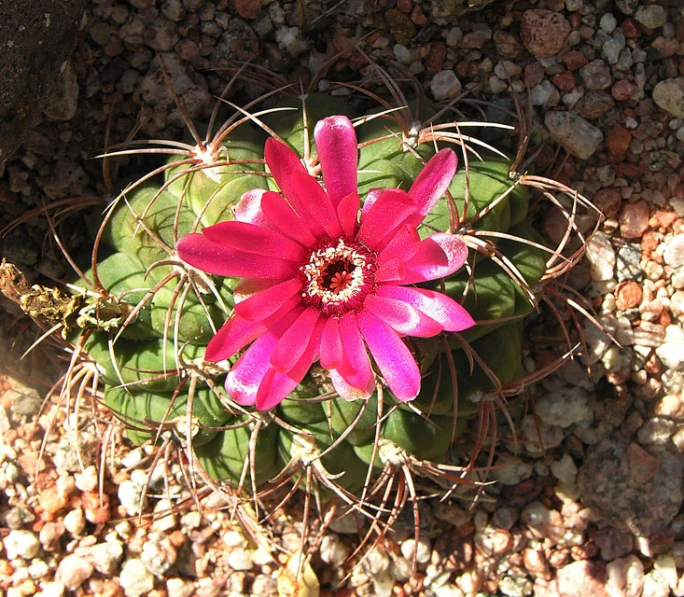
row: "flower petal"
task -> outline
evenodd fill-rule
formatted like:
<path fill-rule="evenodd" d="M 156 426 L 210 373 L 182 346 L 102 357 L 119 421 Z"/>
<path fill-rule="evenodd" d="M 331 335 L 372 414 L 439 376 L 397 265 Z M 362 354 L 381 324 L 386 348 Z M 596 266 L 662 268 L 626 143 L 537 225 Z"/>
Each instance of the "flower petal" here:
<path fill-rule="evenodd" d="M 409 217 L 415 213 L 415 204 L 404 191 L 397 189 L 386 189 L 379 197 L 365 215 L 362 214 L 360 227 L 357 236 L 361 240 L 369 247 L 378 250 L 384 248 L 383 239 L 390 238 L 393 232 Z"/>
<path fill-rule="evenodd" d="M 393 394 L 401 401 L 411 400 L 416 397 L 420 389 L 421 378 L 417 363 L 406 345 L 399 337 L 390 326 L 368 311 L 362 311 L 358 317 L 359 328 L 374 359 Z"/>
<path fill-rule="evenodd" d="M 306 248 L 284 236 L 277 231 L 240 221 L 225 221 L 205 228 L 201 231 L 209 240 L 223 246 L 230 247 L 242 251 L 267 256 L 277 255 L 283 259 L 300 263 L 305 259 L 309 252 Z"/>
<path fill-rule="evenodd" d="M 338 371 L 334 369 L 329 371 L 331 380 L 336 391 L 344 399 L 350 401 L 367 399 L 373 392 L 375 385 L 372 375 L 368 378 L 366 386 L 362 388 L 358 388 L 348 382 L 346 378 Z"/>
<path fill-rule="evenodd" d="M 334 207 L 330 199 L 317 180 L 309 175 L 296 172 L 291 177 L 292 190 L 286 197 L 292 204 L 294 208 L 307 223 L 315 234 L 315 226 L 320 225 L 328 236 L 332 238 L 337 238 L 341 236 L 342 230 Z"/>
<path fill-rule="evenodd" d="M 235 220 L 243 222 L 249 223 L 267 228 L 272 228 L 272 226 L 264 214 L 261 207 L 261 201 L 262 197 L 267 191 L 264 189 L 254 189 L 244 193 L 238 202 L 235 206 Z"/>
<path fill-rule="evenodd" d="M 346 116 L 336 115 L 317 122 L 314 132 L 314 137 L 327 193 L 334 207 L 336 207 L 342 199 L 357 190 L 358 150 L 355 131 L 352 123 Z"/>
<path fill-rule="evenodd" d="M 231 398 L 239 404 L 247 406 L 255 404 L 259 387 L 266 374 L 271 367 L 270 362 L 271 355 L 280 337 L 302 311 L 298 309 L 294 309 L 285 316 L 274 322 L 264 334 L 260 336 L 238 360 L 229 372 L 226 381 L 226 389 Z"/>
<path fill-rule="evenodd" d="M 355 237 L 357 226 L 357 220 L 360 203 L 360 198 L 357 192 L 353 192 L 342 199 L 337 206 L 337 213 L 340 224 L 342 228 L 343 234 L 351 238 Z"/>
<path fill-rule="evenodd" d="M 311 339 L 314 330 L 318 321 L 321 317 L 321 310 L 311 307 L 307 307 L 285 332 L 278 341 L 274 349 L 270 359 L 271 365 L 277 370 L 284 372 L 290 371 L 296 364 L 302 356 Z"/>
<path fill-rule="evenodd" d="M 281 231 L 283 235 L 294 240 L 307 247 L 312 247 L 318 242 L 316 237 L 312 233 L 306 226 L 304 222 L 279 193 L 268 191 L 261 199 L 261 207 L 271 226 Z"/>
<path fill-rule="evenodd" d="M 322 334 L 320 352 L 320 363 L 323 368 L 328 369 L 334 369 L 340 365 L 344 360 L 343 348 L 339 329 L 340 319 L 336 317 L 329 317 L 325 323 Z"/>
<path fill-rule="evenodd" d="M 234 316 L 227 321 L 210 341 L 205 351 L 204 360 L 211 362 L 218 362 L 229 358 L 241 349 L 266 331 L 266 327 L 264 322 L 256 322 L 248 321 L 238 316 Z"/>
<path fill-rule="evenodd" d="M 256 398 L 256 407 L 260 410 L 268 410 L 278 405 L 289 393 L 293 391 L 302 380 L 313 363 L 317 360 L 323 321 L 319 319 L 318 323 L 315 327 L 308 344 L 298 362 L 286 373 L 279 372 L 271 367 L 265 375 L 259 387 Z"/>
<path fill-rule="evenodd" d="M 282 319 L 292 317 L 289 313 L 300 305 L 299 297 L 293 297 L 281 305 L 270 317 L 260 321 L 249 321 L 236 314 L 226 322 L 208 344 L 204 357 L 206 361 L 217 362 L 229 358 L 248 344 L 268 331 L 273 326 L 278 324 Z M 297 315 L 301 310 L 300 308 L 296 310 Z"/>
<path fill-rule="evenodd" d="M 421 239 L 414 226 L 404 225 L 398 229 L 391 239 L 378 255 L 377 262 L 378 267 L 382 267 L 383 264 L 393 260 L 406 261 L 413 257 L 419 250 Z"/>
<path fill-rule="evenodd" d="M 298 268 L 296 263 L 275 257 L 243 252 L 212 242 L 204 234 L 194 233 L 181 238 L 177 244 L 177 251 L 180 258 L 190 265 L 205 272 L 220 276 L 274 279 L 284 279 L 293 277 L 296 273 Z"/>
<path fill-rule="evenodd" d="M 358 390 L 365 392 L 368 387 L 374 387 L 375 379 L 371 366 L 370 360 L 359 329 L 356 316 L 352 311 L 341 317 L 339 327 L 340 339 L 342 343 L 344 362 L 336 369 L 339 375 L 343 377 L 346 383 Z"/>
<path fill-rule="evenodd" d="M 376 295 L 370 295 L 365 300 L 364 307 L 388 324 L 399 334 L 426 338 L 436 336 L 443 330 L 443 326 L 415 307 L 403 301 Z"/>
<path fill-rule="evenodd" d="M 437 202 L 445 193 L 455 174 L 457 167 L 457 156 L 451 148 L 444 148 L 431 158 L 416 178 L 408 193 L 416 206 L 416 210 L 422 217 L 415 222 L 418 223 L 430 212 Z"/>
<path fill-rule="evenodd" d="M 375 275 L 375 281 L 379 283 L 397 282 L 405 276 L 406 272 L 403 264 L 400 259 L 391 259 L 378 264 L 378 269 Z"/>
<path fill-rule="evenodd" d="M 457 236 L 444 233 L 437 233 L 421 241 L 417 254 L 404 262 L 405 272 L 399 283 L 404 284 L 410 284 L 433 280 L 447 276 L 458 270 L 466 261 L 468 252 L 467 247 L 463 241 Z"/>
<path fill-rule="evenodd" d="M 463 307 L 450 297 L 442 293 L 426 289 L 391 285 L 382 285 L 377 290 L 377 296 L 389 298 L 405 302 L 424 313 L 437 322 L 447 331 L 461 331 L 474 326 L 475 322 L 470 315 Z"/>
<path fill-rule="evenodd" d="M 306 173 L 306 169 L 298 155 L 287 145 L 270 137 L 265 143 L 264 154 L 266 162 L 276 183 L 285 197 L 289 197 L 291 190 L 291 176 L 296 172 Z"/>
<path fill-rule="evenodd" d="M 260 321 L 265 319 L 277 311 L 301 290 L 303 286 L 301 278 L 297 277 L 278 284 L 270 288 L 257 293 L 246 299 L 236 304 L 234 310 L 237 315 L 248 321 Z"/>
<path fill-rule="evenodd" d="M 362 208 L 361 216 L 361 220 L 365 219 L 366 216 L 379 197 L 386 189 L 382 188 L 374 188 L 369 190 L 364 201 Z"/>
<path fill-rule="evenodd" d="M 279 280 L 268 279 L 270 280 L 261 279 L 241 278 L 237 283 L 233 291 L 233 299 L 236 304 L 245 300 L 257 293 L 265 290 L 281 283 Z"/>

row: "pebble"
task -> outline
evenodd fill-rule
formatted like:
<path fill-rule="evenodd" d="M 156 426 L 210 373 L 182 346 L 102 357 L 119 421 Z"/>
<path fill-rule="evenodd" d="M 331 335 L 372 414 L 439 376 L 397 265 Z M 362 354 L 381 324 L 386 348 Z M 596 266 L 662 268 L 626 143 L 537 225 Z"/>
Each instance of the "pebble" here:
<path fill-rule="evenodd" d="M 606 569 L 606 589 L 612 597 L 641 597 L 644 581 L 644 568 L 642 562 L 634 555 L 629 555 L 626 557 L 617 559 L 607 564 Z"/>
<path fill-rule="evenodd" d="M 521 37 L 524 45 L 534 55 L 540 57 L 546 57 L 555 55 L 566 46 L 571 29 L 570 22 L 560 13 L 543 9 L 531 9 L 524 12 L 521 19 Z"/>
<path fill-rule="evenodd" d="M 12 530 L 3 540 L 4 547 L 8 560 L 14 560 L 18 558 L 31 559 L 37 555 L 41 545 L 39 539 L 33 532 L 26 530 Z"/>
<path fill-rule="evenodd" d="M 668 583 L 664 576 L 659 571 L 654 569 L 644 576 L 644 582 L 641 597 L 669 597 L 671 593 Z"/>
<path fill-rule="evenodd" d="M 655 29 L 664 25 L 667 21 L 667 13 L 665 8 L 659 5 L 652 4 L 654 5 L 642 6 L 636 11 L 635 19 L 645 27 L 649 29 Z"/>
<path fill-rule="evenodd" d="M 623 237 L 629 239 L 640 238 L 649 227 L 650 207 L 646 201 L 640 200 L 635 202 L 625 204 L 620 214 L 619 218 L 620 232 Z"/>
<path fill-rule="evenodd" d="M 558 572 L 558 582 L 559 594 L 565 597 L 586 597 L 590 595 L 593 597 L 611 597 L 605 587 L 605 569 L 602 563 L 597 563 L 585 560 L 574 562 L 561 568 Z"/>
<path fill-rule="evenodd" d="M 328 534 L 323 537 L 319 550 L 320 558 L 326 563 L 334 567 L 339 567 L 345 562 L 349 554 L 349 550 L 337 535 Z"/>
<path fill-rule="evenodd" d="M 596 119 L 600 117 L 609 110 L 614 107 L 615 103 L 611 95 L 603 91 L 588 91 L 581 97 L 576 106 L 576 110 L 583 118 L 590 119 Z"/>
<path fill-rule="evenodd" d="M 616 527 L 608 526 L 597 531 L 594 537 L 596 543 L 600 550 L 601 558 L 605 561 L 609 562 L 629 555 L 633 549 L 634 543 L 632 534 L 628 531 L 615 528 Z"/>
<path fill-rule="evenodd" d="M 511 456 L 501 455 L 496 461 L 490 474 L 492 478 L 502 485 L 510 486 L 514 486 L 531 477 L 534 471 L 533 464 L 519 460 Z"/>
<path fill-rule="evenodd" d="M 596 232 L 587 243 L 586 254 L 587 259 L 591 265 L 590 271 L 591 279 L 597 281 L 609 280 L 613 278 L 616 262 L 616 256 L 610 238 L 602 232 Z"/>
<path fill-rule="evenodd" d="M 637 282 L 632 280 L 628 280 L 620 283 L 616 290 L 616 308 L 623 311 L 636 307 L 641 301 L 643 293 L 641 285 Z"/>
<path fill-rule="evenodd" d="M 606 439 L 587 450 L 585 461 L 581 466 L 578 475 L 578 486 L 584 505 L 596 507 L 603 517 L 621 527 L 625 527 L 635 534 L 650 537 L 662 532 L 678 512 L 682 501 L 682 472 L 683 464 L 678 456 L 665 451 L 654 454 L 661 463 L 654 477 L 645 483 L 638 482 L 641 472 L 636 469 L 637 478 L 633 477 L 629 466 L 628 443 L 620 439 Z"/>
<path fill-rule="evenodd" d="M 558 105 L 560 98 L 560 94 L 557 87 L 547 80 L 544 81 L 530 90 L 529 97 L 532 105 L 541 106 L 548 108 Z"/>
<path fill-rule="evenodd" d="M 578 469 L 572 457 L 566 453 L 558 460 L 553 461 L 550 466 L 552 474 L 564 484 L 571 485 L 575 483 L 576 478 L 578 471 Z"/>
<path fill-rule="evenodd" d="M 125 560 L 120 573 L 120 583 L 125 592 L 128 597 L 132 597 L 146 594 L 154 588 L 154 576 L 147 569 L 142 561 L 136 558 Z"/>
<path fill-rule="evenodd" d="M 86 521 L 82 508 L 75 508 L 67 513 L 64 517 L 64 524 L 66 531 L 70 533 L 74 537 L 81 535 L 85 527 Z"/>
<path fill-rule="evenodd" d="M 632 135 L 629 130 L 619 124 L 617 124 L 611 128 L 606 137 L 606 147 L 608 151 L 609 160 L 616 162 L 621 162 L 627 154 L 632 140 Z"/>
<path fill-rule="evenodd" d="M 230 552 L 227 560 L 229 565 L 233 570 L 242 571 L 251 570 L 254 564 L 250 553 L 247 549 L 239 548 Z"/>
<path fill-rule="evenodd" d="M 111 575 L 115 574 L 124 552 L 123 545 L 120 541 L 115 538 L 108 537 L 105 542 L 94 545 L 90 548 L 90 555 L 89 559 L 93 564 L 98 572 L 105 575 Z"/>
<path fill-rule="evenodd" d="M 665 328 L 665 337 L 661 344 L 656 346 L 656 353 L 664 365 L 668 368 L 678 370 L 684 368 L 684 330 L 679 325 L 672 323 Z"/>
<path fill-rule="evenodd" d="M 599 23 L 600 27 L 605 33 L 610 34 L 614 31 L 617 25 L 617 20 L 612 13 L 604 13 L 601 18 Z"/>
<path fill-rule="evenodd" d="M 55 580 L 63 585 L 69 590 L 73 591 L 77 589 L 92 575 L 94 568 L 87 560 L 75 555 L 66 555 L 60 562 L 55 575 Z"/>
<path fill-rule="evenodd" d="M 50 119 L 65 121 L 71 120 L 76 114 L 78 106 L 79 88 L 77 76 L 71 65 L 71 61 L 67 61 L 66 66 L 61 72 L 54 90 L 43 107 L 43 111 Z"/>
<path fill-rule="evenodd" d="M 147 498 L 144 494 L 144 488 L 134 481 L 127 479 L 122 482 L 119 486 L 117 494 L 120 502 L 129 516 L 137 516 L 140 514 L 147 503 Z"/>
<path fill-rule="evenodd" d="M 180 578 L 169 578 L 166 582 L 167 597 L 192 597 L 195 593 L 195 587 L 192 581 Z"/>
<path fill-rule="evenodd" d="M 675 268 L 677 268 L 684 265 L 684 234 L 677 234 L 671 238 L 666 242 L 663 254 L 663 258 L 666 264 Z"/>
<path fill-rule="evenodd" d="M 541 422 L 535 416 L 529 415 L 524 417 L 521 423 L 522 436 L 526 441 L 524 445 L 528 453 L 535 455 L 541 454 L 546 450 L 560 445 L 563 439 L 563 429 L 558 425 Z"/>
<path fill-rule="evenodd" d="M 554 111 L 546 113 L 544 120 L 546 126 L 553 140 L 561 144 L 568 152 L 581 159 L 588 159 L 597 150 L 603 139 L 602 131 L 575 113 Z"/>
<path fill-rule="evenodd" d="M 612 37 L 603 44 L 602 49 L 603 55 L 608 64 L 615 65 L 619 62 L 621 54 L 625 48 L 626 42 L 624 34 L 620 31 L 616 31 Z M 611 78 L 611 84 L 612 82 L 612 76 Z"/>
<path fill-rule="evenodd" d="M 654 88 L 652 94 L 653 101 L 662 109 L 680 119 L 684 118 L 684 77 L 677 77 L 679 78 L 668 79 L 658 82 Z"/>
<path fill-rule="evenodd" d="M 534 501 L 527 505 L 521 512 L 521 523 L 525 524 L 529 529 L 534 537 L 538 537 L 556 543 L 562 538 L 566 531 L 564 522 L 560 513 L 556 510 L 547 508 L 541 501 Z"/>
<path fill-rule="evenodd" d="M 308 43 L 302 38 L 299 27 L 282 27 L 276 30 L 275 36 L 280 48 L 288 53 L 291 57 L 296 57 L 302 54 L 308 50 Z"/>
<path fill-rule="evenodd" d="M 535 411 L 540 420 L 549 425 L 554 425 L 566 428 L 577 422 L 592 418 L 592 411 L 588 404 L 586 392 L 581 387 L 562 387 L 552 392 L 547 393 L 536 401 Z"/>
<path fill-rule="evenodd" d="M 417 541 L 414 539 L 408 539 L 401 544 L 401 553 L 406 560 L 411 561 L 415 560 L 418 564 L 426 564 L 430 559 L 432 550 L 428 539 L 422 537 Z"/>
<path fill-rule="evenodd" d="M 586 87 L 591 90 L 598 91 L 606 89 L 611 86 L 613 81 L 611 76 L 610 69 L 604 60 L 599 59 L 595 59 L 583 67 L 579 71 L 580 75 Z"/>
<path fill-rule="evenodd" d="M 444 70 L 435 74 L 430 84 L 430 89 L 435 100 L 440 101 L 446 99 L 451 99 L 455 97 L 461 92 L 462 88 L 461 83 L 454 72 L 451 70 Z"/>

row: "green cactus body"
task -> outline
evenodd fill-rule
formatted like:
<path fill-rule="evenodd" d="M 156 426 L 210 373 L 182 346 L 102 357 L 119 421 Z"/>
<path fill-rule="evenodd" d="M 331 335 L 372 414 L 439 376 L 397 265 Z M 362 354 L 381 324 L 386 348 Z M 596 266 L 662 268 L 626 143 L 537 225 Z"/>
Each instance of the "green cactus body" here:
<path fill-rule="evenodd" d="M 174 252 L 178 238 L 234 216 L 234 207 L 245 191 L 277 188 L 263 162 L 265 134 L 250 124 L 236 128 L 213 153 L 220 165 L 209 169 L 206 162 L 180 163 L 185 158 L 171 157 L 162 180 L 153 179 L 127 190 L 106 224 L 97 274 L 105 289 L 132 308 L 149 298 L 132 322 L 119 335 L 120 325 L 90 333 L 82 348 L 96 364 L 107 387 L 105 402 L 128 427 L 128 437 L 137 444 L 153 440 L 169 428 L 191 445 L 200 464 L 214 480 L 236 484 L 242 480 L 246 489 L 268 482 L 293 460 L 313 467 L 311 458 L 340 442 L 319 460 L 333 481 L 348 492 L 357 492 L 366 481 L 372 455 L 376 453 L 373 469 L 380 469 L 393 453 L 414 461 L 449 462 L 453 444 L 482 400 L 498 391 L 485 368 L 504 385 L 522 377 L 522 319 L 533 310 L 533 300 L 546 268 L 547 254 L 532 243 L 542 243 L 527 221 L 528 190 L 510 177 L 508 161 L 487 152 L 482 163 L 469 154 L 469 195 L 463 165 L 449 186 L 459 232 L 492 244 L 531 289 L 532 298 L 490 252 L 471 251 L 467 267 L 442 282 L 424 285 L 439 290 L 459 301 L 480 324 L 460 334 L 480 359 L 472 368 L 468 353 L 455 341 L 413 338 L 407 341 L 420 366 L 423 380 L 420 394 L 409 404 L 400 403 L 385 389 L 382 421 L 378 422 L 378 393 L 365 401 L 346 401 L 332 394 L 328 378 L 313 371 L 273 412 L 273 417 L 256 418 L 249 409 L 229 411 L 221 388 L 222 372 L 202 360 L 206 344 L 231 314 L 236 279 L 205 276 L 183 270 Z M 433 143 L 407 140 L 403 128 L 384 116 L 359 125 L 359 193 L 363 201 L 370 188 L 409 188 L 427 161 L 437 152 Z M 284 102 L 283 106 L 296 109 L 262 115 L 266 125 L 304 158 L 306 133 L 315 166 L 314 126 L 316 121 L 332 114 L 354 115 L 346 100 L 313 95 L 307 98 L 308 129 L 304 126 L 300 100 Z M 442 197 L 418 230 L 422 237 L 450 230 L 450 203 Z M 188 377 L 199 370 L 191 415 L 188 420 Z M 424 102 L 420 116 L 425 122 L 433 108 Z M 519 242 L 500 237 L 500 233 L 520 238 Z M 333 493 L 325 487 L 322 495 L 332 497 Z M 192 437 L 186 437 L 189 420 Z M 162 285 L 165 277 L 178 274 Z"/>

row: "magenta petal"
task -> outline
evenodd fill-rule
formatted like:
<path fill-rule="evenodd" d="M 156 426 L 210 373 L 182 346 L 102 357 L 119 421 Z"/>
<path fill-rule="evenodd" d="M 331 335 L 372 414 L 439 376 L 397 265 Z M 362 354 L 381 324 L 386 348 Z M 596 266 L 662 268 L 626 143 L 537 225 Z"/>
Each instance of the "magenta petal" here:
<path fill-rule="evenodd" d="M 378 269 L 374 280 L 379 283 L 397 282 L 405 276 L 406 272 L 403 263 L 398 259 L 391 259 L 378 264 Z"/>
<path fill-rule="evenodd" d="M 451 148 L 441 150 L 431 158 L 416 178 L 408 193 L 416 206 L 416 210 L 422 217 L 430 212 L 437 202 L 445 193 L 455 174 L 457 166 L 457 156 Z"/>
<path fill-rule="evenodd" d="M 359 314 L 358 319 L 359 328 L 374 359 L 393 394 L 400 400 L 405 401 L 415 399 L 420 389 L 421 378 L 419 370 L 414 358 L 406 345 L 391 327 L 370 312 L 364 311 Z"/>
<path fill-rule="evenodd" d="M 362 214 L 360 227 L 357 236 L 361 240 L 369 247 L 378 250 L 384 247 L 383 239 L 390 238 L 392 234 L 407 218 L 415 213 L 415 205 L 404 191 L 396 189 L 387 189 L 379 197 L 365 215 Z"/>
<path fill-rule="evenodd" d="M 365 219 L 368 213 L 375 203 L 380 196 L 386 189 L 381 189 L 375 188 L 369 190 L 364 201 L 362 208 L 361 216 L 361 220 Z"/>
<path fill-rule="evenodd" d="M 334 238 L 341 236 L 342 231 L 336 211 L 330 199 L 317 180 L 307 174 L 294 173 L 291 179 L 292 189 L 290 195 L 286 195 L 286 197 L 312 230 L 316 230 L 312 226 L 320 225 L 329 237 Z"/>
<path fill-rule="evenodd" d="M 293 277 L 298 270 L 296 263 L 271 256 L 266 256 L 243 252 L 212 242 L 203 234 L 196 233 L 187 235 L 179 240 L 177 244 L 177 251 L 180 258 L 190 265 L 205 272 L 220 276 L 274 279 L 284 279 Z"/>
<path fill-rule="evenodd" d="M 291 190 L 291 176 L 296 172 L 306 173 L 306 169 L 299 157 L 291 148 L 283 143 L 272 138 L 268 138 L 265 144 L 264 154 L 267 165 L 272 174 L 275 181 L 285 197 L 289 197 Z"/>
<path fill-rule="evenodd" d="M 337 206 L 337 215 L 344 235 L 348 237 L 353 238 L 356 234 L 358 212 L 360 204 L 360 198 L 357 192 L 353 192 L 342 199 Z"/>
<path fill-rule="evenodd" d="M 270 368 L 270 357 L 280 337 L 302 311 L 295 309 L 271 324 L 266 332 L 261 335 L 238 360 L 229 372 L 226 381 L 226 390 L 233 400 L 242 405 L 251 405 L 255 404 L 259 387 L 264 377 Z"/>
<path fill-rule="evenodd" d="M 391 239 L 378 255 L 377 263 L 380 268 L 383 264 L 393 260 L 400 260 L 403 262 L 413 257 L 419 251 L 421 239 L 414 226 L 404 225 L 398 229 Z"/>
<path fill-rule="evenodd" d="M 314 137 L 327 193 L 332 203 L 335 208 L 342 199 L 357 190 L 358 149 L 355 131 L 352 123 L 346 116 L 338 115 L 318 121 L 314 131 Z"/>
<path fill-rule="evenodd" d="M 298 362 L 289 370 L 285 373 L 276 371 L 272 366 L 266 373 L 259 387 L 256 398 L 256 407 L 260 410 L 268 410 L 278 405 L 289 393 L 293 391 L 302 380 L 313 363 L 317 359 L 322 327 L 322 320 L 319 321 L 311 335 L 310 340 Z"/>
<path fill-rule="evenodd" d="M 399 300 L 411 305 L 439 323 L 447 331 L 461 331 L 474 326 L 475 322 L 466 310 L 454 300 L 445 294 L 426 289 L 400 286 L 382 285 L 377 290 L 377 296 Z"/>
<path fill-rule="evenodd" d="M 417 337 L 432 337 L 437 335 L 443 330 L 443 326 L 418 309 L 403 301 L 376 295 L 370 295 L 365 300 L 364 307 L 388 324 L 399 334 Z"/>
<path fill-rule="evenodd" d="M 277 311 L 301 290 L 303 285 L 302 279 L 298 277 L 278 284 L 255 294 L 243 301 L 236 304 L 234 309 L 236 314 L 248 321 L 260 321 L 268 317 Z"/>
<path fill-rule="evenodd" d="M 267 228 L 272 228 L 271 224 L 265 216 L 261 207 L 261 200 L 266 190 L 262 189 L 254 189 L 244 193 L 238 202 L 235 207 L 235 219 L 238 221 L 248 223 Z"/>
<path fill-rule="evenodd" d="M 225 221 L 205 228 L 201 231 L 209 240 L 220 245 L 246 252 L 266 256 L 276 255 L 285 260 L 300 262 L 304 260 L 308 253 L 307 249 L 298 243 L 287 238 L 276 231 L 249 223 L 237 221 Z"/>
<path fill-rule="evenodd" d="M 321 315 L 321 310 L 311 307 L 305 309 L 297 319 L 282 336 L 279 340 L 271 356 L 270 361 L 274 368 L 282 372 L 286 372 L 293 368 L 302 356 L 309 343 L 315 327 Z"/>
<path fill-rule="evenodd" d="M 404 262 L 405 274 L 400 280 L 401 284 L 410 284 L 433 280 L 447 276 L 458 270 L 466 262 L 468 251 L 466 245 L 459 237 L 445 233 L 437 233 L 422 241 L 418 251 L 413 257 Z"/>
<path fill-rule="evenodd" d="M 328 369 L 333 369 L 339 366 L 343 362 L 344 358 L 343 349 L 339 329 L 340 319 L 336 317 L 329 317 L 325 323 L 321 339 L 320 356 L 320 363 L 323 368 Z"/>
<path fill-rule="evenodd" d="M 318 242 L 316 238 L 306 226 L 300 216 L 296 214 L 292 208 L 281 195 L 272 191 L 268 191 L 261 199 L 261 207 L 271 226 L 281 231 L 283 235 L 294 240 L 307 247 L 312 247 Z"/>
<path fill-rule="evenodd" d="M 338 371 L 334 369 L 329 371 L 331 380 L 336 391 L 342 398 L 349 401 L 358 400 L 365 400 L 372 394 L 375 387 L 374 379 L 371 375 L 367 380 L 366 386 L 362 388 L 358 388 L 353 385 Z"/>
<path fill-rule="evenodd" d="M 279 280 L 267 279 L 269 280 L 261 279 L 241 278 L 237 283 L 233 291 L 233 298 L 236 304 L 246 300 L 255 294 L 281 283 Z"/>
<path fill-rule="evenodd" d="M 338 372 L 350 386 L 365 392 L 368 387 L 374 387 L 374 375 L 370 364 L 370 360 L 357 323 L 357 319 L 354 313 L 350 312 L 341 318 L 339 330 L 343 349 L 344 363 L 336 368 Z"/>
<path fill-rule="evenodd" d="M 255 322 L 247 321 L 238 316 L 234 316 L 227 321 L 210 341 L 205 351 L 204 360 L 211 362 L 218 362 L 231 357 L 250 342 L 266 331 L 266 325 L 262 322 Z"/>

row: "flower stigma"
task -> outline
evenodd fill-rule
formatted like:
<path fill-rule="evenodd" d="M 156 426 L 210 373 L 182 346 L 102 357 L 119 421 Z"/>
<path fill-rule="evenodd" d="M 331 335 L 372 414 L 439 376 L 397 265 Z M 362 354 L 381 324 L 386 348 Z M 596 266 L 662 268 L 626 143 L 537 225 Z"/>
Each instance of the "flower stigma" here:
<path fill-rule="evenodd" d="M 360 242 L 339 239 L 336 245 L 326 245 L 312 252 L 308 262 L 300 270 L 304 278 L 304 290 L 302 294 L 305 303 L 318 308 L 327 316 L 340 316 L 348 312 L 360 309 L 366 296 L 375 291 L 376 254 Z"/>

